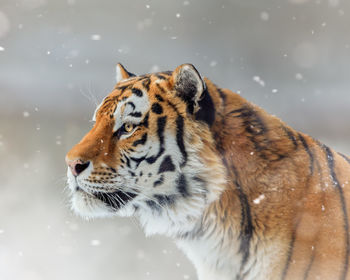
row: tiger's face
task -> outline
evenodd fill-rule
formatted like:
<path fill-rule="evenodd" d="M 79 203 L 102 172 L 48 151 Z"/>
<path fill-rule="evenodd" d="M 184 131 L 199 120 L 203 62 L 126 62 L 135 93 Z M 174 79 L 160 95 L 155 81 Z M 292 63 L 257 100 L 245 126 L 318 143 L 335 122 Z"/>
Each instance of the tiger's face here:
<path fill-rule="evenodd" d="M 68 166 L 68 182 L 71 193 L 72 210 L 85 218 L 117 215 L 138 217 L 147 234 L 160 233 L 171 235 L 185 234 L 194 229 L 205 209 L 210 203 L 219 197 L 225 183 L 224 169 L 215 147 L 210 130 L 210 124 L 196 118 L 196 114 L 200 109 L 200 101 L 205 93 L 205 84 L 194 67 L 188 64 L 179 66 L 174 72 L 166 72 L 139 76 L 135 76 L 126 71 L 119 63 L 117 69 L 117 86 L 103 101 L 96 110 L 93 117 L 94 125 L 90 132 L 67 154 L 66 159 Z"/>

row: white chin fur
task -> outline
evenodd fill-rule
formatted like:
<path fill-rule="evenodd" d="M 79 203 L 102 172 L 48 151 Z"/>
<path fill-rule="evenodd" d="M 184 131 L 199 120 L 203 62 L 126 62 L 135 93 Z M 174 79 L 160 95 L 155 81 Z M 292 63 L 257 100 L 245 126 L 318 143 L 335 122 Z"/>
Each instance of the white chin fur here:
<path fill-rule="evenodd" d="M 134 212 L 132 205 L 127 205 L 116 211 L 109 208 L 103 202 L 96 198 L 94 198 L 87 194 L 81 191 L 73 193 L 71 200 L 71 208 L 75 214 L 82 217 L 86 219 L 110 217 L 114 216 L 127 217 L 133 216 Z"/>
<path fill-rule="evenodd" d="M 82 217 L 86 219 L 104 217 L 109 217 L 114 215 L 114 213 L 107 208 L 106 207 L 103 202 L 88 195 L 80 191 L 81 192 L 75 192 L 72 196 L 71 203 L 71 207 L 75 214 Z"/>

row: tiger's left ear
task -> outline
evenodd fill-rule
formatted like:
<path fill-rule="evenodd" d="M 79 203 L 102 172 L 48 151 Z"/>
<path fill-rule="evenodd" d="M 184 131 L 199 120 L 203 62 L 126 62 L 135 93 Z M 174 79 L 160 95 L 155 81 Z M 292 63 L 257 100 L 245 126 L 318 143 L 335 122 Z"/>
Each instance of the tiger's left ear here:
<path fill-rule="evenodd" d="M 122 64 L 118 63 L 116 66 L 116 83 L 118 83 L 123 80 L 127 79 L 131 77 L 136 76 L 136 75 L 129 72 L 128 72 Z"/>
<path fill-rule="evenodd" d="M 199 73 L 196 69 L 192 64 L 182 64 L 176 68 L 172 75 L 173 84 L 177 95 L 187 104 L 188 111 L 192 114 L 197 112 L 199 109 L 198 103 L 202 95 L 206 88 L 204 83 Z"/>

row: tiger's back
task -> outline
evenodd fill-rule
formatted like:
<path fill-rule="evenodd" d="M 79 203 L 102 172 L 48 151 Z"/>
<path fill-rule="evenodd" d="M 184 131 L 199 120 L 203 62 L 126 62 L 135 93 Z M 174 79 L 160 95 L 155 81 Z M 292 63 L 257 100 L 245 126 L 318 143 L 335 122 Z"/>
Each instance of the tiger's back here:
<path fill-rule="evenodd" d="M 72 203 L 74 211 L 86 217 L 111 215 L 134 216 L 138 217 L 147 234 L 159 233 L 172 237 L 195 265 L 200 280 L 259 279 L 350 279 L 349 266 L 350 241 L 349 236 L 349 202 L 350 159 L 336 152 L 308 136 L 293 129 L 233 92 L 219 88 L 207 79 L 203 80 L 192 65 L 181 65 L 175 71 L 152 74 L 138 77 L 131 74 L 119 65 L 119 82 L 114 90 L 102 103 L 95 112 L 96 122 L 93 129 L 67 154 L 68 174 L 72 191 Z"/>
<path fill-rule="evenodd" d="M 239 238 L 241 255 L 239 279 L 349 279 L 349 255 L 350 251 L 349 228 L 350 195 L 349 191 L 350 173 L 350 158 L 336 152 L 314 139 L 289 127 L 276 118 L 244 100 L 238 95 L 226 90 L 220 90 L 206 80 L 218 106 L 222 106 L 222 119 L 217 115 L 218 124 L 213 126 L 213 134 L 218 143 L 218 149 L 221 153 L 228 171 L 230 189 L 224 192 L 220 200 L 209 209 L 219 216 L 231 217 L 240 216 Z M 279 245 L 275 249 L 273 245 L 270 254 L 275 263 L 269 263 L 274 268 L 265 275 L 261 275 L 261 270 L 253 268 L 259 265 L 259 254 L 264 255 L 264 250 L 274 243 Z M 234 219 L 221 220 L 223 228 L 227 230 L 238 223 Z M 237 212 L 236 203 L 239 203 L 240 215 Z M 256 271 L 257 274 L 249 276 L 251 272 Z M 232 197 L 237 197 L 234 204 Z"/>

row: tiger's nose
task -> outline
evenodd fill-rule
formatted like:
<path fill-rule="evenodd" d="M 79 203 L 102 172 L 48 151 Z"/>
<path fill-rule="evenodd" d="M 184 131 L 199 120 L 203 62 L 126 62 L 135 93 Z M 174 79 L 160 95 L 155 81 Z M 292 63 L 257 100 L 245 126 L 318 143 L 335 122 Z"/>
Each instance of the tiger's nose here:
<path fill-rule="evenodd" d="M 69 167 L 71 171 L 74 176 L 78 176 L 81 173 L 89 166 L 90 162 L 91 161 L 83 161 L 79 159 L 74 160 L 70 160 L 66 159 L 66 162 Z"/>

